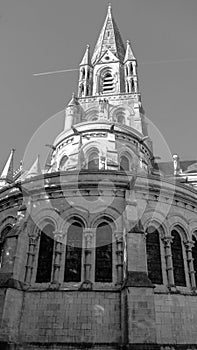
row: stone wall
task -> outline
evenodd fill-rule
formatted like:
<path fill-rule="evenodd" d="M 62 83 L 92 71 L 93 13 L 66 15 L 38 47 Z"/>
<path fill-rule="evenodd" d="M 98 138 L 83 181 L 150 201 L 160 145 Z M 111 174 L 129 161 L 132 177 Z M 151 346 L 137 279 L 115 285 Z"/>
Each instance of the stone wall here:
<path fill-rule="evenodd" d="M 61 291 L 44 291 L 42 292 L 31 292 L 25 293 L 24 300 L 24 306 L 23 313 L 20 325 L 20 342 L 61 343 L 120 343 L 120 298 L 119 293 L 109 292 Z"/>

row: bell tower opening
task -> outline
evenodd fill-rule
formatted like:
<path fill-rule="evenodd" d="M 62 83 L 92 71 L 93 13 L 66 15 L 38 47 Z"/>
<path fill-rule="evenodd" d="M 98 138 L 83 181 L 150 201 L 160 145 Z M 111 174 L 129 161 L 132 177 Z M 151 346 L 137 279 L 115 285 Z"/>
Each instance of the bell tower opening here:
<path fill-rule="evenodd" d="M 100 77 L 99 88 L 99 92 L 105 94 L 105 93 L 109 93 L 114 91 L 114 78 L 113 76 L 110 68 L 105 68 L 101 73 Z"/>

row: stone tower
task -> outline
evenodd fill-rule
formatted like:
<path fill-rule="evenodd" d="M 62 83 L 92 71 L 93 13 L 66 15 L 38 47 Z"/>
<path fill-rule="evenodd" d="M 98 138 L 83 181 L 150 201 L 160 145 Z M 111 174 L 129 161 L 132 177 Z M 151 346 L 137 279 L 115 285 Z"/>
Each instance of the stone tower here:
<path fill-rule="evenodd" d="M 78 95 L 74 94 L 66 107 L 64 129 L 56 138 L 51 148 L 46 164 L 42 170 L 38 156 L 29 170 L 24 170 L 21 163 L 18 170 L 14 172 L 14 149 L 10 154 L 0 176 L 0 349 L 5 350 L 74 350 L 83 349 L 108 350 L 117 349 L 158 350 L 197 349 L 196 333 L 197 329 L 197 220 L 196 163 L 187 163 L 188 168 L 174 155 L 174 167 L 169 174 L 165 174 L 166 163 L 159 167 L 155 164 L 151 140 L 148 135 L 138 82 L 137 63 L 129 41 L 124 45 L 109 4 L 105 21 L 92 54 L 88 44 L 79 67 Z"/>

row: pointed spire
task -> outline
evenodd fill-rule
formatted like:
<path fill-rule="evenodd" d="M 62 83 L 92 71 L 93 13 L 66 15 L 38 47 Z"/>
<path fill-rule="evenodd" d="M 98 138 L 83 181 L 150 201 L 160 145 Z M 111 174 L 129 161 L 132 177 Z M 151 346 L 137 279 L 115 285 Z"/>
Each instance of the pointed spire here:
<path fill-rule="evenodd" d="M 13 172 L 14 159 L 14 155 L 15 149 L 12 149 L 9 156 L 7 161 L 2 171 L 0 178 L 0 180 L 3 180 L 5 185 L 7 183 L 12 183 L 13 181 L 13 176 L 14 170 Z"/>
<path fill-rule="evenodd" d="M 78 105 L 78 101 L 77 96 L 76 98 L 74 91 L 72 94 L 72 97 L 70 101 L 67 106 L 68 107 L 73 106 L 77 106 Z"/>
<path fill-rule="evenodd" d="M 29 170 L 27 172 L 25 175 L 25 178 L 27 178 L 35 176 L 42 174 L 42 173 L 40 165 L 40 157 L 39 154 Z"/>
<path fill-rule="evenodd" d="M 124 60 L 124 63 L 128 62 L 126 61 L 131 61 L 136 60 L 136 59 L 131 48 L 130 42 L 131 41 L 127 40 L 127 45 L 126 52 Z"/>
<path fill-rule="evenodd" d="M 85 53 L 82 60 L 80 64 L 80 66 L 84 65 L 88 65 L 91 66 L 90 51 L 90 46 L 91 45 L 87 44 Z"/>
<path fill-rule="evenodd" d="M 99 36 L 93 53 L 92 60 L 92 62 L 93 66 L 108 49 L 122 62 L 123 62 L 125 54 L 125 48 L 118 28 L 113 18 L 112 13 L 111 4 L 109 4 L 108 7 L 107 15 Z"/>

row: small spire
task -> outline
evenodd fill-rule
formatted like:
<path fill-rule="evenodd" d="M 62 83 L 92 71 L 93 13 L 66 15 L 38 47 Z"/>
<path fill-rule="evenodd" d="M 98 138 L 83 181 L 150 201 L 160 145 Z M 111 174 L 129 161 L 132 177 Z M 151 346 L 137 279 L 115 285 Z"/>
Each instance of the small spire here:
<path fill-rule="evenodd" d="M 82 60 L 80 64 L 80 66 L 84 65 L 88 65 L 91 66 L 90 51 L 90 46 L 88 43 L 86 46 L 86 50 Z"/>
<path fill-rule="evenodd" d="M 67 106 L 67 107 L 74 106 L 78 105 L 78 101 L 77 96 L 76 98 L 74 91 L 72 94 L 72 97 L 70 101 Z"/>
<path fill-rule="evenodd" d="M 42 174 L 41 168 L 40 165 L 40 156 L 39 154 L 29 170 L 28 171 L 25 175 L 25 178 L 27 178 Z"/>
<path fill-rule="evenodd" d="M 136 59 L 132 51 L 130 42 L 131 41 L 127 40 L 126 55 L 125 53 L 124 63 L 128 62 L 126 61 L 131 61 L 136 60 Z"/>
<path fill-rule="evenodd" d="M 108 3 L 108 14 L 111 15 L 112 9 L 112 4 L 110 3 Z"/>
<path fill-rule="evenodd" d="M 14 155 L 15 149 L 11 149 L 11 151 L 6 163 L 2 171 L 0 178 L 0 180 L 4 180 L 5 184 L 7 183 L 11 183 L 13 182 L 13 178 L 14 168 L 13 170 L 14 162 Z"/>

